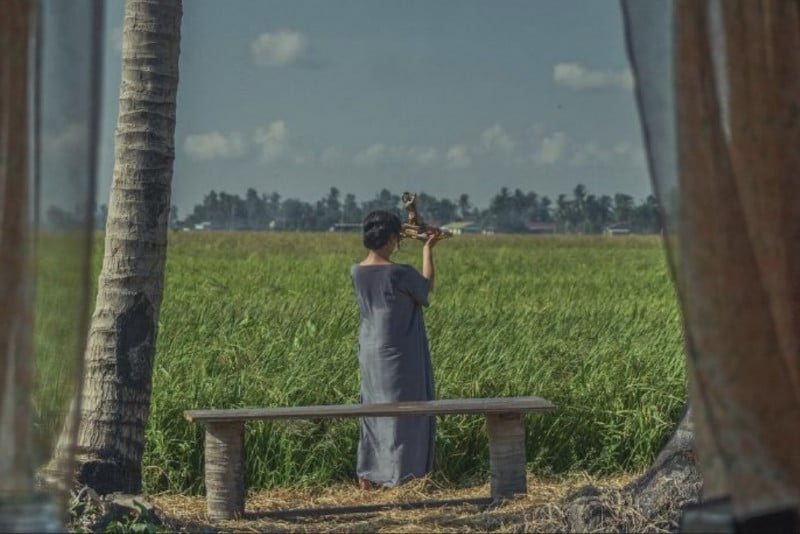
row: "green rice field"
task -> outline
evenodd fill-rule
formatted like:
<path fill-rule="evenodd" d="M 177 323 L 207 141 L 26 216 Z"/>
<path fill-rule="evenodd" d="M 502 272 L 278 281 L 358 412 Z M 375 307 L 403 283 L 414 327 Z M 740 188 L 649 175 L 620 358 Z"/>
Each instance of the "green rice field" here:
<path fill-rule="evenodd" d="M 683 406 L 686 390 L 680 316 L 661 241 L 658 237 L 475 236 L 457 236 L 436 246 L 437 286 L 425 314 L 439 398 L 539 395 L 559 405 L 559 412 L 527 416 L 528 469 L 542 475 L 584 471 L 599 475 L 638 470 L 648 465 L 665 441 Z M 151 408 L 144 462 L 145 490 L 198 493 L 203 490 L 203 427 L 184 421 L 184 409 L 351 403 L 358 401 L 357 314 L 348 268 L 364 256 L 358 234 L 256 233 L 173 233 L 170 239 Z M 358 429 L 356 420 L 249 423 L 246 438 L 248 488 L 290 485 L 320 486 L 354 478 Z M 484 482 L 488 472 L 488 450 L 483 418 L 472 416 L 449 416 L 438 420 L 435 479 L 453 486 Z M 420 243 L 405 243 L 395 260 L 420 267 Z M 99 237 L 94 269 L 99 270 L 102 242 Z"/>

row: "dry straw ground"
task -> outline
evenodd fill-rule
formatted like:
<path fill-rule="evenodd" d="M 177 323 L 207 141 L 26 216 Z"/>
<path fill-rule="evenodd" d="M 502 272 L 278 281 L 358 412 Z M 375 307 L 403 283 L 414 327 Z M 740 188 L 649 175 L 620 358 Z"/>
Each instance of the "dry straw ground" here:
<path fill-rule="evenodd" d="M 417 481 L 396 489 L 365 492 L 356 489 L 354 485 L 337 485 L 318 490 L 277 489 L 255 492 L 248 496 L 245 519 L 212 523 L 206 518 L 204 498 L 195 496 L 163 495 L 151 498 L 170 529 L 183 531 L 256 532 L 514 532 L 563 532 L 571 530 L 570 510 L 563 504 L 566 497 L 590 485 L 602 490 L 600 499 L 606 509 L 613 511 L 613 523 L 604 522 L 603 532 L 616 523 L 620 530 L 635 532 L 654 532 L 674 530 L 674 525 L 657 524 L 639 514 L 618 490 L 636 477 L 630 474 L 613 478 L 594 479 L 584 474 L 573 474 L 559 479 L 543 480 L 530 475 L 528 480 L 529 494 L 505 505 L 494 507 L 473 502 L 488 496 L 489 484 L 465 489 L 443 489 L 428 480 Z M 453 501 L 445 506 L 420 506 L 425 503 L 432 505 L 442 501 Z"/>

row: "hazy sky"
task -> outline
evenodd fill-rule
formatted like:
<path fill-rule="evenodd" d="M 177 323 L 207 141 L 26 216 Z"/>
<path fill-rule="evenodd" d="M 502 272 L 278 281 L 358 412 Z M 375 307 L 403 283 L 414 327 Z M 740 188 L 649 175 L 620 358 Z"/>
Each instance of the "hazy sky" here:
<path fill-rule="evenodd" d="M 618 2 L 561 0 L 488 1 L 454 0 L 237 0 L 185 0 L 183 17 L 173 199 L 183 217 L 210 189 L 243 195 L 247 187 L 311 201 L 321 198 L 332 185 L 365 201 L 385 186 L 395 192 L 410 190 L 453 198 L 465 191 L 482 208 L 501 186 L 555 196 L 583 182 L 594 193 L 626 192 L 639 199 L 650 193 Z M 107 202 L 113 163 L 113 132 L 117 117 L 122 17 L 122 0 L 107 2 L 107 46 L 99 202 Z"/>

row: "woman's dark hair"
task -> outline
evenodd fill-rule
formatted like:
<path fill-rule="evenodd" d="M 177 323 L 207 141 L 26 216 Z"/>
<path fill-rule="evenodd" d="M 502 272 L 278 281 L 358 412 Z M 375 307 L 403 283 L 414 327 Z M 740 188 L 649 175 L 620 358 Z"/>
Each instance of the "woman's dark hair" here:
<path fill-rule="evenodd" d="M 400 236 L 401 230 L 401 223 L 398 216 L 390 212 L 383 210 L 376 210 L 367 214 L 363 222 L 363 243 L 366 248 L 373 250 L 381 249 L 387 243 L 392 235 Z"/>

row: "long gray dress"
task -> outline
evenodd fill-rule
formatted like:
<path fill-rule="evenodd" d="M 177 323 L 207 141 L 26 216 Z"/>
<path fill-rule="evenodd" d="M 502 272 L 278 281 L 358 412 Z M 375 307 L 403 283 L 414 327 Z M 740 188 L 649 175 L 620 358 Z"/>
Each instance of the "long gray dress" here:
<path fill-rule="evenodd" d="M 396 264 L 363 266 L 356 264 L 351 267 L 351 276 L 361 316 L 359 336 L 359 360 L 361 375 L 361 401 L 366 404 L 373 403 L 426 400 L 434 400 L 434 381 L 427 337 L 421 308 L 428 305 L 429 282 L 410 265 Z M 413 478 L 424 476 L 432 471 L 434 455 L 435 417 L 426 416 L 369 417 L 361 419 L 357 464 L 357 476 L 391 488 Z"/>

